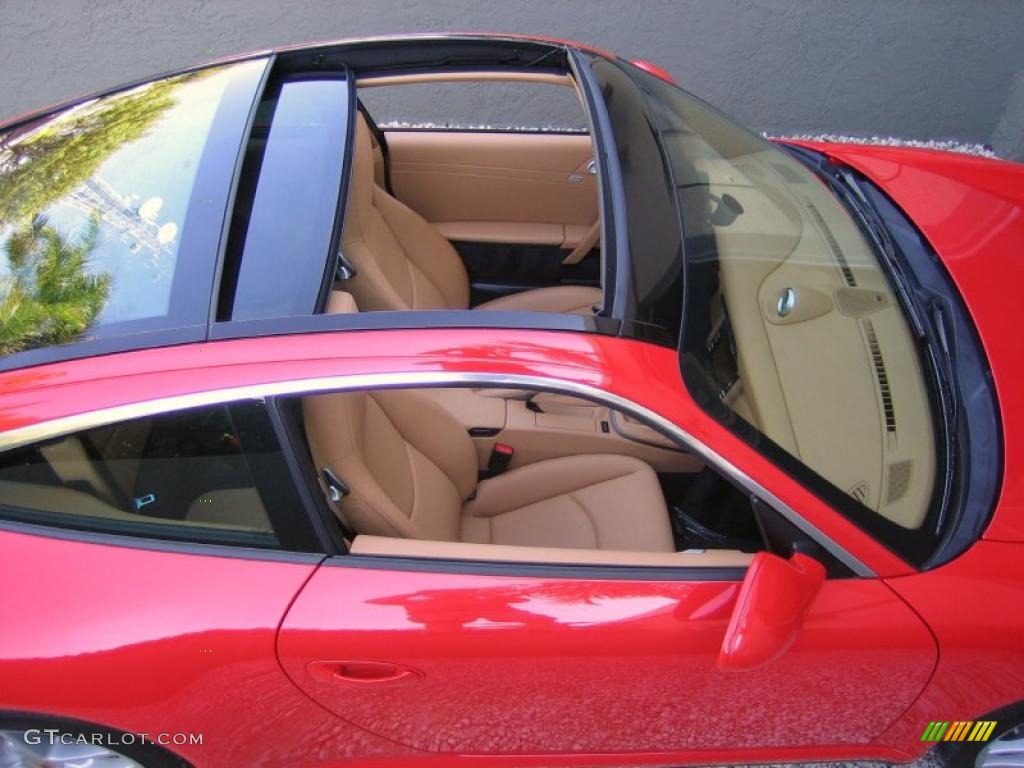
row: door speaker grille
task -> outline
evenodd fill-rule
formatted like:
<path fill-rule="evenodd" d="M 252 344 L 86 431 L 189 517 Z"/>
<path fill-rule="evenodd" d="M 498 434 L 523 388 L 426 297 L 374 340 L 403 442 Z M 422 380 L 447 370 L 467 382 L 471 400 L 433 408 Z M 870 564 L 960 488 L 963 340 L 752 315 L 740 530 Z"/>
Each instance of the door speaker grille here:
<path fill-rule="evenodd" d="M 888 475 L 886 489 L 886 495 L 885 504 L 891 504 L 897 501 L 904 496 L 909 488 L 911 476 L 912 462 L 910 459 L 891 463 L 888 468 Z"/>

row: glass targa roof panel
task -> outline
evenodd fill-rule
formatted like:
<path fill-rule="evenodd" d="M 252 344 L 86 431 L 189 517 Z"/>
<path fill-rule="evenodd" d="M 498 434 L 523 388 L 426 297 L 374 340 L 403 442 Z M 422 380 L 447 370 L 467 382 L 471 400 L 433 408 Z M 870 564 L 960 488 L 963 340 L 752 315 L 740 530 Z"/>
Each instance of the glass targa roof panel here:
<path fill-rule="evenodd" d="M 198 205 L 223 205 L 227 190 L 197 186 L 201 164 L 230 91 L 242 84 L 254 91 L 266 61 L 254 60 L 177 75 L 87 101 L 43 119 L 16 126 L 0 135 L 0 355 L 97 336 L 116 335 L 206 319 L 182 317 L 176 304 L 186 261 L 200 254 L 182 252 L 191 211 Z M 209 281 L 191 286 L 192 294 L 203 294 L 195 306 L 208 305 Z M 215 250 L 202 254 L 212 275 Z"/>

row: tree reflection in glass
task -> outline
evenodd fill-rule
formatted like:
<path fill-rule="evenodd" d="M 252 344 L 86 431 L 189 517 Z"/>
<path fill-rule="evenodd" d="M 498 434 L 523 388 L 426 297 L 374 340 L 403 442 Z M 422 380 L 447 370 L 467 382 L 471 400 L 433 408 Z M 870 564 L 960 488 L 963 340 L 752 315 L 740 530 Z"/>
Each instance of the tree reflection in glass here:
<path fill-rule="evenodd" d="M 217 110 L 233 74 L 245 64 L 224 66 L 163 79 L 78 104 L 58 113 L 17 125 L 0 134 L 0 355 L 74 341 L 91 332 L 124 324 L 168 315 L 181 230 L 192 197 L 197 168 Z"/>
<path fill-rule="evenodd" d="M 99 216 L 93 216 L 81 236 L 70 238 L 49 224 L 45 216 L 40 215 L 20 225 L 6 242 L 4 250 L 12 276 L 5 281 L 0 307 L 0 354 L 9 354 L 29 348 L 71 342 L 87 330 L 99 313 L 108 297 L 111 283 L 111 274 L 90 275 L 85 271 L 90 255 L 95 249 L 99 232 Z"/>

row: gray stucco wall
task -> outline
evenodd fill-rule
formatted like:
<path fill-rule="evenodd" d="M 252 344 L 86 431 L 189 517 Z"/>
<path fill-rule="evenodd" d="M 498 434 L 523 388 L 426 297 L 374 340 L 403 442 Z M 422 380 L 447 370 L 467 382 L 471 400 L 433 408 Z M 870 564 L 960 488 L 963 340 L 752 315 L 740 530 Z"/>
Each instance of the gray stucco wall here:
<path fill-rule="evenodd" d="M 374 34 L 453 30 L 492 30 L 535 33 L 576 38 L 626 55 L 646 57 L 671 71 L 683 86 L 736 116 L 750 127 L 776 134 L 833 132 L 865 136 L 886 135 L 922 139 L 950 139 L 992 145 L 999 155 L 1024 161 L 1024 3 L 1019 0 L 818 0 L 814 3 L 779 0 L 350 0 L 341 3 L 318 0 L 0 0 L 0 116 L 9 116 L 102 87 L 235 52 L 287 43 Z"/>

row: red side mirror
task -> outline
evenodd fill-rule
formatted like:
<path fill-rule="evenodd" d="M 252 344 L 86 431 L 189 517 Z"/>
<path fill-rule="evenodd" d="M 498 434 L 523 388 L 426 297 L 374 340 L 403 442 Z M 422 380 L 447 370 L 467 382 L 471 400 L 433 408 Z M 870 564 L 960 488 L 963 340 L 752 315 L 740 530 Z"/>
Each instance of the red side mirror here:
<path fill-rule="evenodd" d="M 805 616 L 825 579 L 825 567 L 816 560 L 802 553 L 794 553 L 788 561 L 768 552 L 758 552 L 752 561 L 738 595 L 717 662 L 718 668 L 733 670 L 752 669 L 769 663 L 782 655 L 796 638 Z"/>

